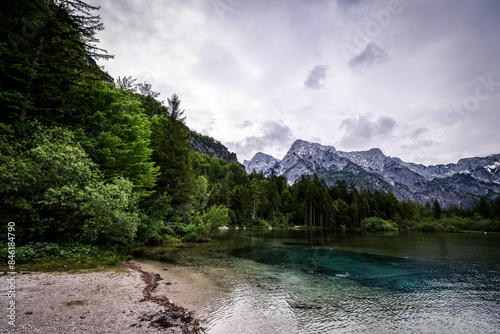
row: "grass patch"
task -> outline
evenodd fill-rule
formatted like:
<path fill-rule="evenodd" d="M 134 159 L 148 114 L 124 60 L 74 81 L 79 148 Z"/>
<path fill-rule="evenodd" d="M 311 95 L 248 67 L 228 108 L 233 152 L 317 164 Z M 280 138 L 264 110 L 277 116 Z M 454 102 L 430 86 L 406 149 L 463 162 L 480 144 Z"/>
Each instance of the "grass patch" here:
<path fill-rule="evenodd" d="M 64 271 L 93 270 L 101 270 L 110 269 L 121 270 L 120 262 L 131 260 L 132 256 L 114 249 L 101 249 L 95 246 L 79 244 L 70 244 L 44 243 L 39 242 L 35 243 L 30 243 L 16 248 L 15 261 L 15 272 L 41 271 L 45 272 Z M 0 271 L 9 272 L 7 264 L 8 258 L 8 250 L 7 245 L 3 244 L 0 247 Z"/>

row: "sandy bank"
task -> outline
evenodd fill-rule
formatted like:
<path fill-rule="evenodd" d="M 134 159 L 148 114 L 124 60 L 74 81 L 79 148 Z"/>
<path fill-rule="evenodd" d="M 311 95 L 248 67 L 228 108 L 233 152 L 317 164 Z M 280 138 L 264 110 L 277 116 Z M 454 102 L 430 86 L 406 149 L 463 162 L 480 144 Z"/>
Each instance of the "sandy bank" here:
<path fill-rule="evenodd" d="M 7 276 L 0 277 L 0 333 L 154 333 L 192 333 L 200 330 L 197 326 L 196 314 L 187 310 L 195 310 L 204 304 L 196 298 L 209 295 L 200 292 L 204 283 L 203 277 L 194 275 L 182 269 L 173 267 L 155 268 L 148 264 L 132 262 L 133 265 L 141 266 L 144 271 L 151 270 L 155 280 L 151 294 L 151 299 L 145 298 L 144 292 L 146 275 L 135 270 L 128 269 L 124 272 L 113 271 L 66 273 L 31 273 L 16 276 L 16 327 L 12 328 L 8 323 L 7 308 L 9 302 Z M 205 293 L 211 289 L 204 289 Z"/>

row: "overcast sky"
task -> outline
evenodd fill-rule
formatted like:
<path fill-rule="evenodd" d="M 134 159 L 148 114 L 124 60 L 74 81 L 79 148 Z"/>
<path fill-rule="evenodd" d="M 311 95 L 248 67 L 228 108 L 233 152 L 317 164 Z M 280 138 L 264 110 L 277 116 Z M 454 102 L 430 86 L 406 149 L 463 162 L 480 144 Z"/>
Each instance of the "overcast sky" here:
<path fill-rule="evenodd" d="M 240 162 L 261 151 L 281 159 L 295 140 L 300 139 L 333 146 L 342 151 L 363 150 L 378 147 L 387 155 L 426 165 L 455 162 L 464 157 L 483 156 L 500 152 L 500 1 L 496 0 L 152 0 L 90 0 L 91 4 L 101 5 L 100 14 L 106 30 L 99 34 L 100 46 L 116 56 L 114 60 L 98 61 L 113 77 L 130 76 L 151 83 L 154 89 L 161 92 L 160 100 L 165 100 L 175 93 L 179 96 L 190 128 L 219 140 L 238 155 Z"/>

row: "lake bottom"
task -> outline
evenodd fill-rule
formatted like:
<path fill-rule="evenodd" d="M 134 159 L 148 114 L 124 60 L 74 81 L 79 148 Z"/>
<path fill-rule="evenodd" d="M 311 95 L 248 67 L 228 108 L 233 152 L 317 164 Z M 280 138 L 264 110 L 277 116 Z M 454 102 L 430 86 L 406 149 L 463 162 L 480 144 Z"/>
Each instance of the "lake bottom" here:
<path fill-rule="evenodd" d="M 495 333 L 500 332 L 500 272 L 496 255 L 498 235 L 486 239 L 480 235 L 412 235 L 390 234 L 358 235 L 319 235 L 306 231 L 275 231 L 271 232 L 229 231 L 207 244 L 191 244 L 143 249 L 134 256 L 186 266 L 217 282 L 218 293 L 198 311 L 199 317 L 206 320 L 205 327 L 208 333 Z"/>

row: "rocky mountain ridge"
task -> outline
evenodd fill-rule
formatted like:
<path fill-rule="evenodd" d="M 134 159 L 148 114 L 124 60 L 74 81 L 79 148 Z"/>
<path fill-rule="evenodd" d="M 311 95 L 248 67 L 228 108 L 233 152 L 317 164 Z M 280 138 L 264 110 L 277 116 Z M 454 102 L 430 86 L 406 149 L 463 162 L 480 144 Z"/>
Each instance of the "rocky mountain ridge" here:
<path fill-rule="evenodd" d="M 219 158 L 225 160 L 229 163 L 234 163 L 239 164 L 236 153 L 230 152 L 227 147 L 220 142 L 211 137 L 200 134 L 194 131 L 190 130 L 189 133 L 190 144 L 192 149 L 202 154 L 205 154 L 212 158 Z"/>
<path fill-rule="evenodd" d="M 285 176 L 291 185 L 303 175 L 315 174 L 324 179 L 329 186 L 342 179 L 349 183 L 353 182 L 357 186 L 374 191 L 392 191 L 398 199 L 408 199 L 416 202 L 423 203 L 436 199 L 445 207 L 470 207 L 479 197 L 492 198 L 500 196 L 500 154 L 495 154 L 483 157 L 461 159 L 455 164 L 425 166 L 409 162 L 405 162 L 398 158 L 386 156 L 381 150 L 376 148 L 366 151 L 344 152 L 338 151 L 332 146 L 326 146 L 301 140 L 296 140 L 282 160 L 277 159 L 269 155 L 259 152 L 249 161 L 244 162 L 245 169 L 249 174 L 253 171 L 262 172 L 265 176 L 272 173 Z"/>

